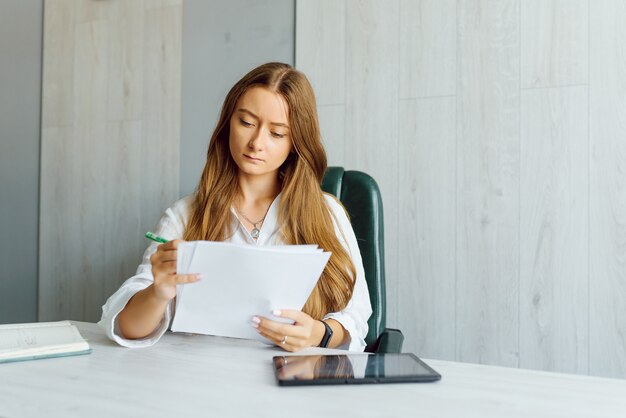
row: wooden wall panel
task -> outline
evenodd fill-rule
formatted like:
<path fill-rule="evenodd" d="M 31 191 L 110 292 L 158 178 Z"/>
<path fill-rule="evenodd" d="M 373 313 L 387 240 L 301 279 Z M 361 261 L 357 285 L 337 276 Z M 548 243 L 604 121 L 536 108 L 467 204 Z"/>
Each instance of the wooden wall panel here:
<path fill-rule="evenodd" d="M 458 141 L 457 202 L 457 270 L 456 343 L 458 360 L 510 366 L 518 366 L 519 288 L 519 21 L 519 3 L 515 1 L 477 1 L 462 1 L 458 7 L 457 128 Z"/>
<path fill-rule="evenodd" d="M 588 215 L 588 163 L 589 153 L 588 130 L 588 86 L 527 90 L 522 93 L 521 121 L 520 264 L 520 366 L 525 368 L 587 374 L 588 370 L 589 324 L 588 288 L 589 246 Z"/>
<path fill-rule="evenodd" d="M 622 1 L 590 2 L 590 137 L 591 147 L 590 170 L 590 364 L 590 374 L 625 378 L 626 374 L 626 148 L 626 29 L 626 4 Z"/>
<path fill-rule="evenodd" d="M 108 142 L 106 132 L 108 77 L 109 28 L 106 20 L 95 20 L 77 24 L 75 29 L 74 82 L 75 89 L 73 134 L 77 148 L 67 150 L 66 159 L 79 159 L 80 175 L 80 190 L 76 191 L 79 197 L 75 202 L 65 202 L 79 205 L 80 209 L 79 219 L 62 226 L 79 228 L 80 258 L 76 261 L 81 267 L 80 276 L 71 278 L 71 286 L 79 295 L 80 304 L 72 303 L 68 306 L 71 318 L 84 317 L 97 319 L 101 312 L 99 308 L 104 296 L 103 290 L 106 280 L 100 267 L 106 263 L 102 256 L 104 249 L 103 240 L 98 238 L 106 229 L 105 216 L 110 196 L 116 190 L 107 190 L 110 174 L 106 159 Z"/>
<path fill-rule="evenodd" d="M 393 44 L 384 25 L 396 23 L 395 9 L 381 10 L 378 2 L 345 1 L 347 15 L 345 129 L 346 138 L 368 137 L 362 148 L 347 142 L 340 165 L 378 170 L 376 160 L 388 169 L 380 178 L 389 181 L 398 162 L 397 200 L 384 194 L 386 209 L 398 213 L 397 249 L 387 248 L 398 253 L 398 276 L 394 277 L 388 268 L 388 309 L 404 330 L 409 348 L 433 353 L 429 357 L 449 358 L 449 345 L 454 345 L 456 360 L 576 372 L 618 377 L 626 377 L 626 289 L 626 197 L 626 140 L 626 89 L 625 82 L 626 6 L 619 0 L 592 2 L 581 0 L 480 1 L 476 0 L 399 2 L 398 61 L 393 60 Z M 415 154 L 426 145 L 422 136 L 437 132 L 446 116 L 434 113 L 444 98 L 456 99 L 455 258 L 446 262 L 440 253 L 450 246 L 448 228 L 438 227 L 442 237 L 435 238 L 432 224 L 419 230 L 441 202 L 445 178 L 434 178 L 432 163 L 440 160 L 440 148 L 426 151 L 425 161 Z M 430 283 L 423 277 L 432 271 L 447 272 L 452 263 L 455 270 L 455 305 L 441 312 L 432 304 L 418 305 L 424 293 L 446 294 L 447 281 Z M 398 118 L 396 127 L 387 97 L 375 106 L 372 102 L 398 79 Z M 386 123 L 391 130 L 378 139 L 387 146 L 384 152 L 373 149 L 366 132 Z M 437 99 L 429 110 L 408 99 L 432 95 Z M 427 320 L 449 322 L 437 331 L 424 325 Z M 428 246 L 419 239 L 432 241 L 433 259 L 424 259 Z M 442 67 L 454 57 L 454 83 L 449 81 L 450 67 Z M 397 148 L 388 145 L 388 135 L 400 134 Z M 371 66 L 385 54 L 391 55 L 384 65 Z M 316 49 L 316 60 L 324 62 L 324 49 Z M 324 25 L 338 18 L 322 13 Z M 297 57 L 308 53 L 299 43 Z M 308 18 L 297 8 L 300 23 Z M 422 120 L 424 112 L 432 116 L 428 123 Z M 451 324 L 446 315 L 457 312 Z M 362 9 L 378 11 L 372 17 Z M 456 24 L 449 28 L 453 12 Z M 407 216 L 410 224 L 399 223 Z"/>
<path fill-rule="evenodd" d="M 384 201 L 385 253 L 387 285 L 387 320 L 390 326 L 397 324 L 398 276 L 398 96 L 398 44 L 399 10 L 397 0 L 383 2 L 361 1 L 350 1 L 347 5 L 346 80 L 345 151 L 345 167 L 365 171 L 375 178 L 380 188 Z"/>
<path fill-rule="evenodd" d="M 340 105 L 318 106 L 318 114 L 320 123 L 320 127 L 322 139 L 326 151 L 329 166 L 343 166 L 345 159 L 345 149 L 346 145 L 345 134 L 345 105 Z"/>
<path fill-rule="evenodd" d="M 456 99 L 452 97 L 426 99 L 401 100 L 399 108 L 400 132 L 398 153 L 403 157 L 399 159 L 399 243 L 398 247 L 400 284 L 402 290 L 398 292 L 399 327 L 405 335 L 404 351 L 417 353 L 420 357 L 455 360 L 455 270 L 456 180 Z"/>
<path fill-rule="evenodd" d="M 521 66 L 522 88 L 532 88 L 565 85 L 588 84 L 588 39 L 589 35 L 588 20 L 588 0 L 524 0 L 520 2 L 521 8 Z"/>
<path fill-rule="evenodd" d="M 73 109 L 74 87 L 73 83 L 74 67 L 73 59 L 60 59 L 60 57 L 74 57 L 74 31 L 76 19 L 75 14 L 74 0 L 59 0 L 57 1 L 46 1 L 44 9 L 44 38 L 42 86 L 42 128 L 54 126 L 71 126 L 73 122 Z"/>
<path fill-rule="evenodd" d="M 144 44 L 144 37 L 143 1 L 123 1 L 114 3 L 109 24 L 109 33 L 108 78 L 107 117 L 108 121 L 137 120 L 142 118 L 143 92 L 143 55 L 139 52 Z"/>
<path fill-rule="evenodd" d="M 80 1 L 46 0 L 44 21 L 43 115 L 41 169 L 39 320 L 69 319 L 95 321 L 99 319 L 102 305 L 124 280 L 134 273 L 146 243 L 141 237 L 144 232 L 153 228 L 163 210 L 178 198 L 179 176 L 181 42 L 182 4 L 180 0 L 163 5 L 148 1 Z"/>
<path fill-rule="evenodd" d="M 429 97 L 456 94 L 456 0 L 400 0 L 400 38 L 399 95 L 401 99 L 408 98 Z"/>
<path fill-rule="evenodd" d="M 141 165 L 148 170 L 142 173 L 141 180 L 143 197 L 140 209 L 143 228 L 153 228 L 165 208 L 179 198 L 181 91 L 182 15 L 182 5 L 173 7 L 153 8 L 146 10 L 144 20 L 143 64 L 145 69 L 143 73 L 143 86 L 142 152 L 140 157 Z M 159 169 L 154 168 L 158 163 Z"/>
<path fill-rule="evenodd" d="M 344 164 L 346 143 L 345 134 L 346 46 L 346 0 L 323 0 L 321 1 L 297 1 L 296 6 L 296 48 L 295 67 L 304 72 L 311 83 L 316 94 L 322 139 L 327 153 L 329 166 Z"/>
<path fill-rule="evenodd" d="M 297 1 L 296 6 L 296 67 L 307 75 L 315 91 L 317 102 L 319 106 L 345 104 L 346 74 L 346 0 L 321 0 L 319 1 Z"/>
<path fill-rule="evenodd" d="M 81 219 L 81 203 L 82 195 L 80 162 L 78 158 L 67 159 L 68 150 L 78 151 L 80 144 L 75 138 L 73 126 L 42 127 L 41 140 L 39 239 L 39 291 L 38 312 L 39 320 L 58 320 L 72 318 L 83 304 L 82 299 L 82 286 L 77 286 L 73 283 L 81 274 L 82 251 L 81 247 L 83 238 L 77 225 Z"/>

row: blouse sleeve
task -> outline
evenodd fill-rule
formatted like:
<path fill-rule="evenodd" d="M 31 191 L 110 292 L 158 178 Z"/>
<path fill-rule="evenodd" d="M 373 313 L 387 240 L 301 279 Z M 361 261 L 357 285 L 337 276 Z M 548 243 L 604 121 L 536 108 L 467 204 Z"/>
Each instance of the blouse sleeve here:
<path fill-rule="evenodd" d="M 357 241 L 352 227 L 343 207 L 331 195 L 325 195 L 329 207 L 333 216 L 335 224 L 335 231 L 340 241 L 351 256 L 356 272 L 356 279 L 352 298 L 344 309 L 340 311 L 327 314 L 323 319 L 333 319 L 339 322 L 349 334 L 339 348 L 346 349 L 352 351 L 364 351 L 366 345 L 365 340 L 368 330 L 368 320 L 372 313 L 372 310 L 361 256 Z"/>
<path fill-rule="evenodd" d="M 135 275 L 124 282 L 121 286 L 106 302 L 102 309 L 102 316 L 98 324 L 105 331 L 107 336 L 112 340 L 123 346 L 132 348 L 147 347 L 156 343 L 168 329 L 173 313 L 173 304 L 171 300 L 161 321 L 155 330 L 149 335 L 141 339 L 125 339 L 120 330 L 117 318 L 128 302 L 136 293 L 148 287 L 154 280 L 152 273 L 150 258 L 157 248 L 158 243 L 152 242 L 145 251 L 141 263 L 138 267 Z M 167 209 L 155 228 L 154 232 L 165 239 L 170 240 L 182 238 L 184 231 L 184 223 L 189 203 L 189 197 L 176 202 L 172 207 Z"/>

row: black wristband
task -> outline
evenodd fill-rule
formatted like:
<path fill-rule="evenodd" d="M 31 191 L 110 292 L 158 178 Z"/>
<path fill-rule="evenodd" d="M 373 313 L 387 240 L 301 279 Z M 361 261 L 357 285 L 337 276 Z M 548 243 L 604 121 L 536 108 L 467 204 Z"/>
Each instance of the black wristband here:
<path fill-rule="evenodd" d="M 318 347 L 327 348 L 333 335 L 333 331 L 331 327 L 324 321 L 320 321 L 325 327 L 325 333 Z"/>

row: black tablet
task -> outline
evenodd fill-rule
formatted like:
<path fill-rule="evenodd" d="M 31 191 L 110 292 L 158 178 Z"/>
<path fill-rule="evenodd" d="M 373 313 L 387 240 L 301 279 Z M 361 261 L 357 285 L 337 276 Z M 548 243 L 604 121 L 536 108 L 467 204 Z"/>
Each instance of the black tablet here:
<path fill-rule="evenodd" d="M 351 354 L 332 355 L 274 356 L 273 363 L 276 377 L 280 386 L 309 385 L 383 383 L 422 382 L 433 382 L 441 379 L 441 375 L 434 370 L 412 353 L 379 354 L 349 353 Z"/>

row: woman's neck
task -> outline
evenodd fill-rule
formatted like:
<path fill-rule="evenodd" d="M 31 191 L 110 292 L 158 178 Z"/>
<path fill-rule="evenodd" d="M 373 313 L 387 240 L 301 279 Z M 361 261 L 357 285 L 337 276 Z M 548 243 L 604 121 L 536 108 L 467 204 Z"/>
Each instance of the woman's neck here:
<path fill-rule="evenodd" d="M 269 201 L 271 202 L 281 191 L 281 185 L 277 176 L 250 176 L 240 173 L 239 178 L 239 193 L 238 200 L 240 205 L 253 205 Z"/>

